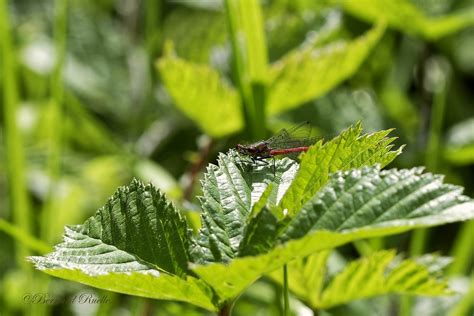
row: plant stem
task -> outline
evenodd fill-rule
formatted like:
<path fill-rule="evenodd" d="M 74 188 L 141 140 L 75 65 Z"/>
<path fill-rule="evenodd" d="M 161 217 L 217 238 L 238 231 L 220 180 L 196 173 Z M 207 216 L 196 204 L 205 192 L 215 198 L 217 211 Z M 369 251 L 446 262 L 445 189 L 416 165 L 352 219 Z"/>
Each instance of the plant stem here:
<path fill-rule="evenodd" d="M 468 269 L 470 262 L 474 261 L 474 250 L 472 246 L 472 242 L 474 239 L 474 221 L 471 220 L 462 224 L 460 232 L 455 240 L 451 254 L 452 257 L 455 258 L 453 262 L 448 269 L 448 273 L 451 275 L 460 275 L 466 273 Z"/>
<path fill-rule="evenodd" d="M 435 91 L 433 97 L 427 147 L 425 155 L 425 164 L 430 172 L 435 172 L 439 169 L 440 161 L 441 135 L 446 106 L 446 101 L 448 77 L 448 73 L 446 69 L 443 70 L 439 61 L 434 66 L 438 68 L 441 74 L 436 83 Z M 412 239 L 410 243 L 410 256 L 417 256 L 424 253 L 429 237 L 429 228 L 415 230 L 412 235 Z M 408 315 L 411 313 L 412 301 L 411 297 L 402 297 L 401 315 Z M 426 67 L 422 67 L 419 76 L 419 84 L 422 95 L 422 99 L 427 100 L 427 92 L 423 85 L 427 71 Z M 427 62 L 426 57 L 422 62 L 423 66 Z M 425 57 L 429 54 L 426 52 Z"/>
<path fill-rule="evenodd" d="M 50 183 L 45 203 L 42 211 L 41 232 L 42 239 L 48 242 L 53 242 L 58 228 L 55 224 L 54 215 L 55 211 L 53 203 L 54 197 L 54 192 L 57 191 L 57 183 L 60 177 L 60 173 L 61 155 L 63 139 L 63 104 L 64 98 L 63 75 L 63 71 L 66 52 L 67 24 L 68 0 L 56 0 L 54 12 L 54 39 L 56 55 L 56 62 L 51 81 L 51 100 L 49 106 L 51 117 L 51 122 L 48 137 L 49 142 L 48 155 L 48 172 Z"/>
<path fill-rule="evenodd" d="M 159 50 L 162 32 L 161 25 L 161 21 L 162 7 L 163 5 L 161 0 L 146 0 L 144 4 L 145 12 L 145 41 L 147 50 L 152 60 Z M 151 67 L 154 67 L 154 63 L 153 61 Z"/>
<path fill-rule="evenodd" d="M 35 251 L 41 254 L 45 254 L 52 251 L 52 247 L 40 240 L 29 234 L 23 230 L 0 218 L 0 230 L 7 234 L 20 243 L 32 251 Z"/>
<path fill-rule="evenodd" d="M 446 96 L 448 77 L 447 78 L 448 72 L 442 69 L 440 62 L 436 62 L 434 66 L 441 74 L 437 80 L 433 100 L 430 123 L 428 141 L 425 157 L 425 164 L 430 172 L 434 172 L 438 171 L 440 163 L 440 159 L 441 135 L 446 105 Z M 426 243 L 428 238 L 428 229 L 421 229 L 414 231 L 412 239 L 410 253 L 412 256 L 421 254 L 424 252 Z M 419 81 L 424 82 L 424 76 Z"/>
<path fill-rule="evenodd" d="M 31 234 L 31 220 L 32 216 L 31 211 L 30 202 L 27 190 L 25 175 L 25 160 L 23 142 L 17 123 L 18 90 L 17 88 L 15 50 L 11 41 L 11 28 L 9 18 L 7 0 L 0 0 L 0 38 L 2 50 L 3 90 L 4 128 L 5 133 L 6 149 L 6 162 L 8 173 L 8 184 L 12 214 L 14 225 L 23 231 L 27 234 Z M 17 241 L 15 245 L 16 249 L 16 256 L 17 264 L 26 271 L 31 269 L 29 265 L 24 258 L 29 255 L 29 251 L 22 243 Z"/>
<path fill-rule="evenodd" d="M 370 241 L 368 240 L 358 240 L 353 243 L 356 249 L 360 256 L 368 256 L 374 252 L 374 249 L 373 249 Z"/>
<path fill-rule="evenodd" d="M 469 311 L 469 310 L 473 308 L 474 296 L 474 270 L 471 274 L 471 282 L 469 290 L 453 309 L 449 312 L 448 316 L 459 316 L 468 315 Z"/>
<path fill-rule="evenodd" d="M 288 270 L 287 265 L 286 263 L 283 267 L 283 314 L 284 316 L 288 316 L 290 311 L 289 300 L 288 278 Z"/>
<path fill-rule="evenodd" d="M 266 135 L 265 116 L 265 112 L 268 66 L 267 50 L 263 27 L 263 21 L 259 2 L 255 0 L 226 0 L 225 3 L 233 56 L 234 71 L 236 76 L 237 85 L 242 99 L 242 111 L 246 124 L 249 139 L 263 139 Z"/>
<path fill-rule="evenodd" d="M 13 222 L 22 234 L 31 235 L 32 229 L 31 219 L 33 218 L 31 211 L 31 205 L 26 183 L 25 160 L 23 141 L 17 122 L 18 104 L 18 94 L 16 64 L 16 52 L 11 38 L 12 28 L 10 24 L 7 0 L 0 0 L 0 44 L 2 60 L 2 66 L 3 72 L 1 76 L 3 81 L 3 108 L 4 128 L 6 147 L 7 185 L 9 189 L 9 199 Z M 15 256 L 17 265 L 22 271 L 25 276 L 26 282 L 23 291 L 28 292 L 34 292 L 34 285 L 31 265 L 25 259 L 30 253 L 28 247 L 18 239 L 15 239 Z M 23 314 L 31 315 L 35 312 L 36 308 L 32 305 L 25 305 Z"/>

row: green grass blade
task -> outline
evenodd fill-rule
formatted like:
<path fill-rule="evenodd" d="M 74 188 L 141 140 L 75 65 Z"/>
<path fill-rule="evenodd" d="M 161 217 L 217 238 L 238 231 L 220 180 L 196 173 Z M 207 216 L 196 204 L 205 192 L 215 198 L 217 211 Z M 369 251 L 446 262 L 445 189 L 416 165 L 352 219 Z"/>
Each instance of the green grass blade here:
<path fill-rule="evenodd" d="M 51 118 L 51 123 L 47 126 L 48 144 L 48 157 L 47 166 L 49 179 L 50 183 L 48 189 L 47 197 L 42 210 L 41 219 L 41 235 L 44 240 L 51 242 L 55 237 L 52 223 L 55 219 L 55 211 L 52 200 L 58 189 L 57 185 L 61 174 L 60 166 L 61 164 L 61 154 L 63 145 L 64 131 L 63 123 L 64 119 L 64 104 L 63 68 L 66 56 L 67 27 L 68 5 L 68 0 L 56 0 L 54 11 L 54 43 L 56 54 L 56 63 L 53 72 L 50 85 L 51 99 L 49 103 Z"/>
<path fill-rule="evenodd" d="M 46 254 L 52 250 L 51 246 L 36 238 L 28 234 L 23 230 L 22 230 L 8 222 L 0 218 L 0 230 L 7 234 L 19 242 L 32 251 L 35 251 L 41 254 Z"/>
<path fill-rule="evenodd" d="M 255 0 L 227 0 L 225 1 L 234 61 L 234 66 L 243 104 L 243 112 L 247 127 L 250 132 L 249 139 L 263 139 L 266 135 L 266 131 L 265 127 L 266 117 L 265 109 L 266 105 L 266 92 L 268 80 L 268 66 L 267 47 L 265 37 L 263 20 L 259 2 Z"/>
<path fill-rule="evenodd" d="M 26 181 L 25 166 L 25 158 L 23 142 L 17 122 L 18 104 L 17 70 L 16 63 L 16 53 L 12 41 L 12 29 L 10 23 L 7 0 L 0 1 L 0 41 L 2 52 L 3 104 L 4 127 L 6 147 L 6 162 L 8 173 L 8 184 L 13 220 L 14 225 L 21 229 L 27 234 L 31 233 L 32 225 L 31 220 L 33 217 L 31 210 Z M 18 265 L 27 270 L 28 267 L 24 259 L 29 253 L 28 249 L 21 243 L 16 243 L 16 256 Z"/>

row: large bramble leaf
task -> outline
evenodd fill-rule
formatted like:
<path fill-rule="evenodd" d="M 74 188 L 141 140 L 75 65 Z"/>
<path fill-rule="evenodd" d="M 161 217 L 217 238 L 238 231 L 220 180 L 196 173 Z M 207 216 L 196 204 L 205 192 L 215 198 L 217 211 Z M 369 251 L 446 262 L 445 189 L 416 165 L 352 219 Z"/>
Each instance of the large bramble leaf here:
<path fill-rule="evenodd" d="M 280 234 L 277 239 L 281 243 L 265 254 L 254 257 L 236 258 L 228 264 L 213 264 L 193 267 L 194 272 L 211 285 L 218 295 L 223 298 L 235 297 L 246 287 L 262 275 L 279 267 L 295 258 L 300 258 L 321 250 L 330 249 L 355 240 L 371 237 L 395 234 L 415 228 L 439 225 L 446 223 L 465 220 L 474 218 L 474 202 L 461 194 L 462 188 L 443 183 L 441 176 L 422 173 L 422 169 L 396 170 L 381 171 L 377 166 L 334 173 L 322 189 L 314 195 L 292 219 L 283 221 L 287 227 L 279 228 Z M 225 283 L 219 276 L 226 274 Z M 253 244 L 257 250 L 259 245 Z M 269 243 L 267 238 L 264 242 Z"/>
<path fill-rule="evenodd" d="M 90 237 L 80 232 L 80 226 L 65 229 L 64 242 L 56 246 L 55 251 L 44 257 L 30 257 L 38 269 L 48 274 L 65 279 L 78 282 L 106 290 L 127 294 L 159 299 L 184 301 L 211 310 L 217 309 L 212 302 L 212 290 L 201 280 L 188 276 L 183 278 L 157 270 L 152 264 L 143 262 L 137 257 L 112 245 L 108 245 L 98 239 Z M 134 238 L 134 242 L 141 242 L 146 240 L 145 235 L 141 235 L 138 240 Z M 164 251 L 161 251 L 163 256 L 170 255 Z"/>
<path fill-rule="evenodd" d="M 192 246 L 190 232 L 184 219 L 159 191 L 150 185 L 145 186 L 135 179 L 128 187 L 119 188 L 110 200 L 82 225 L 66 227 L 64 241 L 56 247 L 54 252 L 44 257 L 32 257 L 31 259 L 39 269 L 49 274 L 83 283 L 108 290 L 160 299 L 169 299 L 186 301 L 208 309 L 215 309 L 211 303 L 212 294 L 210 289 L 201 281 L 186 275 L 190 259 L 189 251 Z"/>
<path fill-rule="evenodd" d="M 323 288 L 328 255 L 327 251 L 311 255 L 307 258 L 290 263 L 288 268 L 290 276 L 289 284 L 290 290 L 314 309 L 325 309 L 356 300 L 389 294 L 396 294 L 430 296 L 451 295 L 446 282 L 438 280 L 430 271 L 431 267 L 412 259 L 400 261 L 395 259 L 395 251 L 383 250 L 352 262 L 328 280 Z M 281 283 L 280 274 L 273 272 L 271 277 Z M 437 261 L 431 257 L 431 261 Z"/>
<path fill-rule="evenodd" d="M 372 22 L 380 21 L 380 19 L 385 19 L 390 26 L 411 34 L 420 35 L 428 39 L 435 40 L 444 36 L 455 33 L 469 26 L 474 24 L 474 8 L 471 8 L 444 16 L 431 17 L 427 16 L 411 2 L 407 0 L 399 0 L 395 1 L 391 0 L 334 0 L 333 2 L 340 4 L 345 10 L 354 15 L 365 20 Z"/>
<path fill-rule="evenodd" d="M 292 51 L 271 66 L 270 73 L 270 84 L 268 94 L 268 113 L 272 115 L 289 110 L 326 93 L 344 80 L 350 77 L 358 68 L 378 41 L 384 32 L 385 28 L 384 24 L 379 24 L 359 38 L 350 42 L 341 41 L 323 47 L 309 48 L 305 47 L 299 50 Z"/>
<path fill-rule="evenodd" d="M 387 137 L 391 130 L 387 130 L 374 133 L 361 135 L 362 127 L 360 123 L 344 131 L 337 137 L 326 143 L 319 142 L 311 147 L 303 157 L 297 174 L 290 187 L 283 198 L 280 204 L 280 210 L 288 210 L 289 214 L 293 214 L 327 182 L 330 174 L 339 170 L 348 170 L 354 168 L 358 168 L 367 165 L 379 164 L 383 167 L 389 163 L 401 153 L 402 148 L 392 151 L 394 138 Z"/>
<path fill-rule="evenodd" d="M 57 247 L 51 259 L 59 264 L 63 262 L 72 268 L 79 268 L 93 273 L 131 271 L 135 268 L 135 263 L 129 268 L 130 262 L 140 262 L 140 268 L 143 265 L 178 275 L 184 275 L 187 270 L 191 245 L 190 231 L 186 222 L 172 204 L 168 202 L 162 193 L 150 185 L 145 186 L 137 180 L 133 180 L 129 187 L 120 187 L 110 200 L 82 225 L 72 226 L 66 228 L 65 242 Z"/>
<path fill-rule="evenodd" d="M 169 54 L 157 61 L 157 67 L 164 85 L 174 101 L 176 106 L 199 126 L 203 131 L 212 136 L 217 137 L 221 137 L 235 132 L 241 129 L 243 125 L 240 109 L 240 99 L 238 94 L 235 89 L 221 79 L 217 71 L 206 65 L 201 65 L 192 63 Z"/>

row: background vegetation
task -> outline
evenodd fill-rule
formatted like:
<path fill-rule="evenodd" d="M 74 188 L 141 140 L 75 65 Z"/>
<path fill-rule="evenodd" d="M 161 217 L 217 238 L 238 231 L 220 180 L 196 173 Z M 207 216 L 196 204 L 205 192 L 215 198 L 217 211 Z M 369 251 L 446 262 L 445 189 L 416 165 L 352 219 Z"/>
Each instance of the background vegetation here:
<path fill-rule="evenodd" d="M 148 300 L 103 292 L 74 283 L 51 278 L 34 271 L 26 256 L 46 253 L 60 240 L 64 225 L 80 223 L 95 212 L 120 185 L 128 184 L 133 177 L 155 184 L 182 208 L 188 209 L 191 222 L 199 209 L 195 195 L 200 194 L 199 179 L 207 162 L 215 162 L 218 153 L 232 147 L 240 140 L 261 139 L 282 128 L 308 119 L 319 135 L 330 138 L 358 120 L 367 132 L 396 127 L 397 144 L 406 144 L 404 152 L 391 166 L 398 167 L 426 166 L 428 171 L 445 174 L 447 182 L 465 186 L 465 195 L 474 196 L 474 109 L 473 105 L 474 42 L 474 7 L 469 0 L 420 0 L 250 1 L 128 1 L 124 0 L 78 1 L 0 1 L 0 90 L 1 94 L 0 235 L 0 311 L 6 314 L 108 314 L 112 311 L 136 314 L 199 314 L 204 312 L 185 304 Z M 330 311 L 334 314 L 378 314 L 394 310 L 405 315 L 422 310 L 424 315 L 467 314 L 473 310 L 474 292 L 473 255 L 474 225 L 471 221 L 379 239 L 338 249 L 339 260 L 356 259 L 368 247 L 394 249 L 412 256 L 433 251 L 456 258 L 448 268 L 451 286 L 461 294 L 438 299 L 386 297 L 356 302 Z M 266 278 L 248 289 L 237 302 L 235 315 L 278 313 L 280 287 Z M 83 305 L 72 303 L 69 298 L 84 291 L 106 296 L 111 300 L 108 304 Z M 26 293 L 48 293 L 57 300 L 51 304 L 25 304 Z"/>

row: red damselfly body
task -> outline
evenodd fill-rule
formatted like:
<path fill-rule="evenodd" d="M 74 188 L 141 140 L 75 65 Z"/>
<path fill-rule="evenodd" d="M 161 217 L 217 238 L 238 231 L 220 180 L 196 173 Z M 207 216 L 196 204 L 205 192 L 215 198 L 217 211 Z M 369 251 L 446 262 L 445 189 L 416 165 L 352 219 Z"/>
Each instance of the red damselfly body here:
<path fill-rule="evenodd" d="M 249 157 L 254 162 L 261 161 L 266 163 L 266 159 L 281 155 L 292 155 L 307 151 L 310 145 L 314 144 L 318 138 L 314 137 L 311 137 L 311 128 L 309 122 L 304 122 L 290 129 L 283 129 L 274 136 L 266 140 L 260 141 L 250 144 L 237 144 L 236 149 L 241 155 Z"/>

